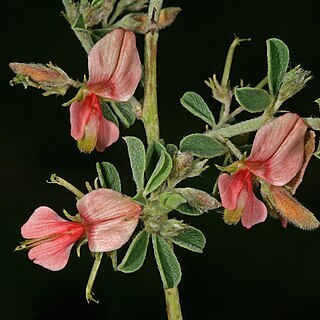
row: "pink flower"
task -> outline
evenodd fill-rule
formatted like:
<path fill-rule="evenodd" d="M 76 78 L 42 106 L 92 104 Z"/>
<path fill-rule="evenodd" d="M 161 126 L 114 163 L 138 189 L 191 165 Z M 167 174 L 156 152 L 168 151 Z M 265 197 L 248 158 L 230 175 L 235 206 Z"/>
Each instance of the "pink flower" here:
<path fill-rule="evenodd" d="M 299 116 L 291 113 L 288 113 L 263 126 L 257 132 L 253 144 L 251 154 L 246 160 L 238 162 L 232 165 L 236 169 L 232 175 L 224 173 L 219 177 L 218 184 L 223 207 L 225 208 L 225 213 L 224 217 L 226 222 L 231 224 L 236 223 L 241 219 L 242 225 L 249 228 L 258 223 L 265 221 L 267 214 L 267 209 L 264 203 L 257 198 L 253 191 L 253 180 L 259 180 L 262 184 L 265 182 L 270 185 L 279 187 L 285 185 L 296 176 L 303 164 L 304 160 L 304 141 L 307 127 Z"/>
<path fill-rule="evenodd" d="M 69 258 L 72 246 L 80 239 L 87 238 L 90 251 L 95 252 L 106 252 L 115 250 L 123 246 L 129 239 L 137 226 L 141 212 L 141 207 L 120 193 L 109 189 L 99 189 L 89 193 L 79 200 L 76 204 L 79 214 L 74 217 L 74 221 L 68 221 L 60 218 L 56 212 L 49 208 L 44 206 L 37 208 L 26 223 L 22 226 L 21 231 L 22 236 L 26 239 L 16 250 L 30 248 L 28 256 L 33 262 L 53 271 L 57 271 L 64 268 Z"/>
<path fill-rule="evenodd" d="M 135 36 L 133 32 L 122 29 L 115 29 L 101 39 L 94 45 L 89 54 L 88 59 L 89 79 L 85 89 L 83 89 L 83 97 L 81 101 L 74 101 L 70 108 L 71 136 L 78 141 L 78 145 L 81 151 L 86 152 L 91 152 L 95 147 L 98 151 L 102 152 L 119 138 L 119 129 L 113 122 L 106 120 L 103 116 L 99 98 L 117 101 L 127 101 L 132 97 L 140 80 L 142 72 L 140 58 L 136 46 Z"/>

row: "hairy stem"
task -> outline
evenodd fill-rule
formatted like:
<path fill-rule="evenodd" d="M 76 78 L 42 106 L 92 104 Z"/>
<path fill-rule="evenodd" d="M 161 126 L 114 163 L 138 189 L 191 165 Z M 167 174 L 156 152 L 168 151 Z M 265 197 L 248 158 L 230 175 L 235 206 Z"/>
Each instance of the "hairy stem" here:
<path fill-rule="evenodd" d="M 235 49 L 241 42 L 245 41 L 249 41 L 252 39 L 239 39 L 237 36 L 231 44 L 228 51 L 225 63 L 223 74 L 221 82 L 221 86 L 224 88 L 227 88 L 228 83 L 231 69 L 234 53 Z"/>
<path fill-rule="evenodd" d="M 144 101 L 142 115 L 142 119 L 145 128 L 148 144 L 149 144 L 154 140 L 159 140 L 159 121 L 158 117 L 157 94 L 157 48 L 158 36 L 159 36 L 157 24 L 162 4 L 162 0 L 151 0 L 149 6 L 147 32 L 145 36 L 144 65 L 145 88 L 144 93 Z"/>
<path fill-rule="evenodd" d="M 255 88 L 262 89 L 263 87 L 267 85 L 268 81 L 268 77 L 267 76 L 263 78 L 255 87 Z"/>
<path fill-rule="evenodd" d="M 170 289 L 165 289 L 165 297 L 167 310 L 168 320 L 183 320 L 182 316 L 180 304 L 179 293 L 178 288 L 174 288 Z"/>
<path fill-rule="evenodd" d="M 81 191 L 68 182 L 62 178 L 56 175 L 57 174 L 52 174 L 50 178 L 50 181 L 46 181 L 49 183 L 57 184 L 65 188 L 74 194 L 78 200 L 79 199 L 81 198 L 85 195 Z"/>
<path fill-rule="evenodd" d="M 205 133 L 207 135 L 213 138 L 217 138 L 220 135 L 226 138 L 230 138 L 235 136 L 254 131 L 258 130 L 262 125 L 268 122 L 273 119 L 271 117 L 266 115 L 263 115 L 256 118 L 241 122 L 238 123 L 233 125 L 228 125 L 217 130 L 212 130 Z"/>
<path fill-rule="evenodd" d="M 163 0 L 150 0 L 149 6 L 147 32 L 145 36 L 144 61 L 144 82 L 145 80 L 144 89 L 144 100 L 142 112 L 142 120 L 144 124 L 148 145 L 155 140 L 159 140 L 160 136 L 158 112 L 157 99 L 157 45 L 159 33 L 158 32 L 158 22 Z M 167 316 L 168 320 L 182 320 L 182 316 L 180 304 L 178 288 L 164 289 L 167 309 Z"/>
<path fill-rule="evenodd" d="M 88 303 L 91 301 L 98 303 L 99 301 L 94 299 L 93 296 L 92 288 L 100 265 L 103 254 L 102 252 L 97 252 L 95 253 L 94 254 L 95 260 L 92 268 L 90 274 L 86 288 L 86 298 Z"/>

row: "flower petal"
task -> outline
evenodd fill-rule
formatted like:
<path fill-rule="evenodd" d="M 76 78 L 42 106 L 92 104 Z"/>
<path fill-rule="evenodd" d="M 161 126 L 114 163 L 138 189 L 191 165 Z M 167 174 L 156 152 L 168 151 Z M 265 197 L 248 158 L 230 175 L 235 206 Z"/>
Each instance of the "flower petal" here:
<path fill-rule="evenodd" d="M 102 117 L 99 130 L 98 133 L 96 146 L 96 150 L 100 152 L 102 152 L 109 146 L 118 140 L 120 134 L 119 129 L 116 124 Z"/>
<path fill-rule="evenodd" d="M 94 150 L 96 146 L 98 137 L 98 134 L 102 119 L 102 115 L 98 113 L 102 111 L 100 111 L 100 110 L 92 109 L 87 124 L 85 125 L 83 137 L 79 140 L 78 141 L 78 147 L 81 151 L 85 153 L 89 153 Z"/>
<path fill-rule="evenodd" d="M 246 167 L 254 174 L 262 178 L 273 185 L 281 186 L 285 184 L 293 178 L 301 168 L 304 156 L 304 138 L 307 128 L 302 119 L 296 114 L 288 113 L 261 127 L 258 131 L 254 140 L 251 154 L 245 161 Z"/>
<path fill-rule="evenodd" d="M 257 199 L 252 190 L 248 190 L 245 204 L 242 215 L 241 220 L 243 226 L 249 229 L 250 228 L 254 225 L 265 221 L 267 217 L 267 209 L 264 203 L 258 199 Z"/>
<path fill-rule="evenodd" d="M 53 210 L 51 208 L 44 206 L 40 206 L 42 207 L 37 208 L 26 223 L 22 226 L 21 231 L 22 236 L 26 239 L 41 238 L 56 234 L 62 233 L 77 226 L 79 223 L 75 222 L 71 222 L 63 219 Z"/>
<path fill-rule="evenodd" d="M 88 57 L 89 77 L 88 88 L 100 97 L 117 101 L 126 101 L 131 98 L 140 80 L 142 72 L 141 64 L 138 51 L 137 52 L 135 34 L 131 31 L 120 29 L 115 29 L 97 42 L 91 50 Z"/>
<path fill-rule="evenodd" d="M 64 268 L 68 261 L 70 254 L 71 249 L 74 243 L 82 237 L 84 230 L 83 226 L 79 223 L 78 226 L 72 229 L 72 231 L 64 234 L 60 236 L 53 240 L 46 242 L 34 247 L 29 251 L 28 256 L 31 261 L 32 259 L 34 263 L 39 265 L 52 271 L 58 271 Z"/>
<path fill-rule="evenodd" d="M 88 237 L 88 242 L 90 250 L 94 252 L 111 251 L 121 247 L 129 239 L 137 225 L 141 211 L 141 207 L 120 193 L 109 189 L 99 189 L 93 191 L 86 195 L 77 202 L 77 207 L 80 215 L 84 223 Z"/>
<path fill-rule="evenodd" d="M 98 103 L 100 108 L 98 97 L 91 93 L 85 96 L 84 100 L 80 101 L 75 101 L 71 104 L 70 109 L 71 136 L 76 140 L 80 140 L 84 135 L 86 125 L 89 120 L 90 115 L 96 103 Z"/>
<path fill-rule="evenodd" d="M 240 170 L 235 174 L 231 176 L 225 173 L 221 174 L 218 180 L 218 186 L 222 204 L 222 206 L 228 210 L 232 211 L 236 209 L 239 195 L 244 186 L 245 182 L 249 174 L 251 173 L 247 170 Z"/>
<path fill-rule="evenodd" d="M 290 189 L 292 196 L 296 191 L 301 182 L 302 182 L 305 171 L 312 156 L 315 150 L 315 135 L 314 131 L 311 130 L 307 132 L 305 140 L 304 149 L 304 160 L 300 170 L 297 174 L 291 181 L 286 184 Z"/>
<path fill-rule="evenodd" d="M 107 252 L 112 251 L 118 249 L 124 245 L 130 238 L 137 226 L 139 221 L 139 216 L 131 216 L 127 217 L 123 217 L 115 218 L 109 220 L 105 220 L 96 224 L 93 224 L 87 227 L 88 239 L 88 244 L 90 251 L 95 252 Z"/>

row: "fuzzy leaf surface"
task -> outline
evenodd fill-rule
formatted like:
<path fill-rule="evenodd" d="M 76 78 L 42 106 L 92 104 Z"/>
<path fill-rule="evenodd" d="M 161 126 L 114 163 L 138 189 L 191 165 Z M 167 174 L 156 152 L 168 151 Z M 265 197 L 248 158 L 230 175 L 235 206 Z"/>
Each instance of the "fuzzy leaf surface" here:
<path fill-rule="evenodd" d="M 116 103 L 112 102 L 111 105 L 115 113 L 125 128 L 128 128 L 134 124 L 136 117 L 135 113 L 132 110 L 131 104 L 122 102 Z"/>
<path fill-rule="evenodd" d="M 161 237 L 153 233 L 152 238 L 154 253 L 157 264 L 163 284 L 164 288 L 167 289 L 176 287 L 179 283 L 181 279 L 181 268 L 177 258 L 174 253 L 172 249 L 165 240 Z"/>
<path fill-rule="evenodd" d="M 115 166 L 108 162 L 103 162 L 99 163 L 100 162 L 96 163 L 96 168 L 101 186 L 104 188 L 108 188 L 114 190 L 118 192 L 121 192 L 121 182 L 119 174 L 115 167 Z"/>
<path fill-rule="evenodd" d="M 265 90 L 256 88 L 251 88 L 247 87 L 245 88 L 237 88 L 235 91 L 235 95 L 236 99 L 243 108 L 252 113 L 264 111 L 270 104 L 271 102 L 271 98 L 267 92 Z"/>
<path fill-rule="evenodd" d="M 206 243 L 206 239 L 203 233 L 199 230 L 193 227 L 189 226 L 187 228 L 180 230 L 176 236 L 170 237 L 170 240 L 177 245 L 197 253 L 202 253 Z"/>
<path fill-rule="evenodd" d="M 276 38 L 272 38 L 267 40 L 267 48 L 268 70 L 268 81 L 270 93 L 272 97 L 277 97 L 279 91 L 281 86 L 282 81 L 288 67 L 289 63 L 289 50 L 285 43 L 280 40 Z"/>
<path fill-rule="evenodd" d="M 137 235 L 132 242 L 129 247 L 127 251 L 125 256 L 120 264 L 117 269 L 125 273 L 131 273 L 136 271 L 143 265 L 146 255 L 149 242 L 150 234 L 144 230 L 137 234 Z"/>
<path fill-rule="evenodd" d="M 195 156 L 207 158 L 211 158 L 219 156 L 225 154 L 225 147 L 221 143 L 214 139 L 208 136 L 201 134 L 195 133 L 197 134 L 192 134 L 185 137 L 180 143 L 180 150 L 183 152 L 191 152 Z"/>
<path fill-rule="evenodd" d="M 129 136 L 124 138 L 126 142 L 128 150 L 133 176 L 135 182 L 137 187 L 138 192 L 139 191 L 143 190 L 144 186 L 144 177 L 146 166 L 146 160 L 145 149 L 144 145 L 141 140 L 137 138 L 132 136 L 130 138 Z"/>
<path fill-rule="evenodd" d="M 184 108 L 186 108 L 189 112 L 198 117 L 204 121 L 212 127 L 215 125 L 215 120 L 213 115 L 206 103 L 201 96 L 194 92 L 186 92 L 180 100 L 180 101 Z"/>

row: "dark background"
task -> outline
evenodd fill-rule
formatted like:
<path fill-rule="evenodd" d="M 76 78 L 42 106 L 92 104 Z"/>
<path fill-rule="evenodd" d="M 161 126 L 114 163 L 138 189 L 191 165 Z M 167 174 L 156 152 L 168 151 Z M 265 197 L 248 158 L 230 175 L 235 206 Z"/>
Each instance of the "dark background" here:
<path fill-rule="evenodd" d="M 80 261 L 73 252 L 67 267 L 60 272 L 51 272 L 31 263 L 26 252 L 11 253 L 21 239 L 19 229 L 38 205 L 47 205 L 59 212 L 64 208 L 73 213 L 75 204 L 71 194 L 57 186 L 45 183 L 51 173 L 58 173 L 82 189 L 86 180 L 94 181 L 96 161 L 107 160 L 115 164 L 120 172 L 125 193 L 133 195 L 134 189 L 124 142 L 120 140 L 102 154 L 95 152 L 88 156 L 80 153 L 69 133 L 69 111 L 60 105 L 74 95 L 72 91 L 65 97 L 43 97 L 38 90 L 8 86 L 12 74 L 7 66 L 9 62 L 52 62 L 65 70 L 71 77 L 81 79 L 87 72 L 86 55 L 61 14 L 62 8 L 60 1 L 17 1 L 4 1 L 1 6 L 1 110 L 1 244 L 1 318 L 6 319 L 22 320 L 65 319 L 165 319 L 165 310 L 161 282 L 149 246 L 149 255 L 142 269 L 131 275 L 113 272 L 109 261 L 104 259 L 94 288 L 99 304 L 87 304 L 83 291 L 93 262 L 85 248 Z M 195 91 L 202 95 L 217 115 L 219 105 L 210 98 L 210 91 L 203 83 L 214 71 L 221 77 L 226 53 L 235 33 L 241 37 L 252 37 L 252 42 L 237 47 L 232 74 L 232 84 L 236 85 L 242 77 L 246 83 L 255 84 L 266 75 L 266 59 L 265 40 L 271 37 L 281 38 L 290 47 L 292 65 L 300 64 L 315 75 L 309 86 L 286 104 L 286 109 L 305 115 L 318 115 L 318 107 L 313 101 L 320 97 L 320 66 L 319 62 L 320 2 L 316 0 L 292 1 L 177 1 L 165 1 L 165 6 L 178 5 L 183 9 L 175 24 L 161 33 L 159 44 L 159 100 L 162 137 L 169 143 L 178 143 L 185 134 L 204 131 L 203 124 L 180 106 L 179 100 L 185 91 Z M 320 297 L 320 233 L 302 231 L 291 226 L 284 230 L 278 221 L 271 219 L 248 230 L 239 225 L 231 227 L 224 224 L 219 213 L 211 213 L 198 217 L 179 217 L 201 229 L 207 235 L 207 246 L 202 256 L 176 248 L 183 271 L 183 277 L 180 287 L 184 319 L 318 319 L 318 304 Z M 296 197 L 319 217 L 319 161 L 313 158 Z M 192 183 L 210 192 L 217 172 L 211 167 L 201 179 L 195 179 Z M 141 123 L 126 131 L 122 130 L 123 135 L 137 135 L 144 138 Z M 137 36 L 141 48 L 143 37 Z"/>

